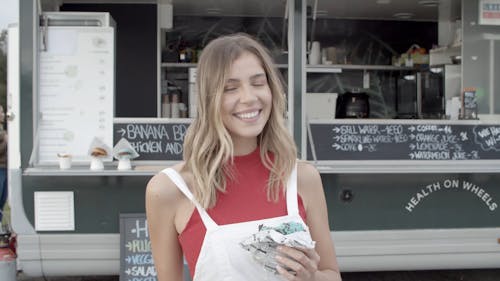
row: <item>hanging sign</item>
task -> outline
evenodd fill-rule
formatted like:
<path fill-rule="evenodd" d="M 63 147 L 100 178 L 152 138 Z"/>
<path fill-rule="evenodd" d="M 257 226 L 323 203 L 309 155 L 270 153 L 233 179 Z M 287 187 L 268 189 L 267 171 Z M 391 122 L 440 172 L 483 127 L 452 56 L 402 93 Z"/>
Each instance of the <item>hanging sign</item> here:
<path fill-rule="evenodd" d="M 479 24 L 484 25 L 500 25 L 500 0 L 481 0 L 477 3 L 479 3 Z"/>

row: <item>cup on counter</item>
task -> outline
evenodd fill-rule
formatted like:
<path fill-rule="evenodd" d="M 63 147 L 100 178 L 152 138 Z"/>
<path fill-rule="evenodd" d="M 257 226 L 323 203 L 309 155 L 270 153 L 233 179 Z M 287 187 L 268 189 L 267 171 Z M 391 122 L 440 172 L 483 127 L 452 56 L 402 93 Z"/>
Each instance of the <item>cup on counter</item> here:
<path fill-rule="evenodd" d="M 336 51 L 337 53 L 336 47 L 327 47 L 326 49 L 325 47 L 326 56 L 326 60 L 332 63 L 333 64 L 338 64 L 337 55 Z"/>
<path fill-rule="evenodd" d="M 347 56 L 347 52 L 345 48 L 341 47 L 332 47 L 334 48 L 330 50 L 330 56 L 332 56 L 332 59 L 333 63 L 338 64 L 349 64 L 349 62 Z"/>
<path fill-rule="evenodd" d="M 57 156 L 58 156 L 59 164 L 59 168 L 62 170 L 67 170 L 71 168 L 71 164 L 72 158 L 70 154 L 66 153 L 58 153 Z"/>
<path fill-rule="evenodd" d="M 169 95 L 165 94 L 162 94 L 161 112 L 161 117 L 168 118 L 170 117 L 170 108 Z"/>
<path fill-rule="evenodd" d="M 183 103 L 179 103 L 179 114 L 180 118 L 185 118 L 189 117 L 187 115 L 187 106 Z"/>
<path fill-rule="evenodd" d="M 179 104 L 179 100 L 180 98 L 178 94 L 176 93 L 172 95 L 171 109 L 170 111 L 172 119 L 173 118 L 178 118 L 180 117 Z"/>
<path fill-rule="evenodd" d="M 119 170 L 130 170 L 132 169 L 131 164 L 131 162 L 129 158 L 123 158 L 119 160 L 117 168 Z"/>
<path fill-rule="evenodd" d="M 329 60 L 328 57 L 328 52 L 327 48 L 324 48 L 321 50 L 322 54 L 321 59 L 321 63 L 325 65 L 329 65 L 333 64 L 333 61 Z"/>
<path fill-rule="evenodd" d="M 312 65 L 316 65 L 321 64 L 321 50 L 320 43 L 319 41 L 315 41 L 313 42 L 312 42 L 310 51 L 309 56 L 309 64 Z"/>
<path fill-rule="evenodd" d="M 92 157 L 91 160 L 90 166 L 90 170 L 104 170 L 104 165 L 102 159 L 98 157 Z"/>

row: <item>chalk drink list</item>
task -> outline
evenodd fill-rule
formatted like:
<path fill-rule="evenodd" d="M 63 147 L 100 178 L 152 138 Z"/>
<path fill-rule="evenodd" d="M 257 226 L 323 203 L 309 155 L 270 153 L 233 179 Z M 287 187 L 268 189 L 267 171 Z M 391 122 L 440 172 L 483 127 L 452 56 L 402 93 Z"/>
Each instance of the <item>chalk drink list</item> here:
<path fill-rule="evenodd" d="M 309 144 L 313 144 L 315 153 L 307 158 L 311 160 L 448 160 L 463 160 L 500 159 L 500 125 L 465 125 L 443 124 L 323 124 L 309 124 L 310 134 Z"/>

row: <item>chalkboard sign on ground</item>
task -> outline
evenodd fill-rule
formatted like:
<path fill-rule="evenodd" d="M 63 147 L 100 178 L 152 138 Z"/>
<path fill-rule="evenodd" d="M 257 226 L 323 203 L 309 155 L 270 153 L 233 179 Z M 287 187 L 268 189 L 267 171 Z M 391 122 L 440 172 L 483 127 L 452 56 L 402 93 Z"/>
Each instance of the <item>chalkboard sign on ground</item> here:
<path fill-rule="evenodd" d="M 121 138 L 127 139 L 140 156 L 134 160 L 182 160 L 184 136 L 190 123 L 189 122 L 183 123 L 148 123 L 144 122 L 142 123 L 126 122 L 124 123 L 114 123 L 114 141 L 115 145 Z"/>
<path fill-rule="evenodd" d="M 120 281 L 156 281 L 156 272 L 151 251 L 151 244 L 149 239 L 149 235 L 146 218 L 145 214 L 120 214 Z"/>
<path fill-rule="evenodd" d="M 448 124 L 425 124 L 351 123 L 333 123 L 309 123 L 309 142 L 312 142 L 311 153 L 307 155 L 309 160 L 461 160 L 500 159 L 500 125 Z"/>

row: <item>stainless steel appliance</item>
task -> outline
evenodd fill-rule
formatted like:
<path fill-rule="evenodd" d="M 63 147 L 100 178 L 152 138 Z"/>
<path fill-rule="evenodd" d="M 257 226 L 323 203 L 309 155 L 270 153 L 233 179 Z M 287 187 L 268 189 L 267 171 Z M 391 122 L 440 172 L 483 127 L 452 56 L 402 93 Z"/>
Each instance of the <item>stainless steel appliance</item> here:
<path fill-rule="evenodd" d="M 354 91 L 344 93 L 338 97 L 337 106 L 337 111 L 336 118 L 368 118 L 370 114 L 369 97 L 367 93 L 356 90 L 352 90 Z"/>
<path fill-rule="evenodd" d="M 443 77 L 441 73 L 435 73 L 431 71 L 420 72 L 419 78 L 420 92 L 420 103 L 418 103 L 418 116 L 423 119 L 440 119 L 444 118 L 445 110 L 444 88 Z"/>
<path fill-rule="evenodd" d="M 456 65 L 444 64 L 429 67 L 431 68 L 418 71 L 417 73 L 400 75 L 397 81 L 396 110 L 396 118 L 405 119 L 411 119 L 415 118 L 424 119 L 442 119 L 446 118 L 446 101 L 461 95 L 461 65 Z"/>

